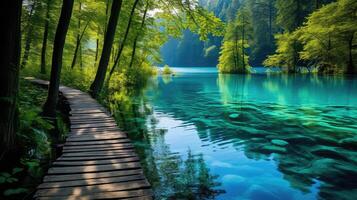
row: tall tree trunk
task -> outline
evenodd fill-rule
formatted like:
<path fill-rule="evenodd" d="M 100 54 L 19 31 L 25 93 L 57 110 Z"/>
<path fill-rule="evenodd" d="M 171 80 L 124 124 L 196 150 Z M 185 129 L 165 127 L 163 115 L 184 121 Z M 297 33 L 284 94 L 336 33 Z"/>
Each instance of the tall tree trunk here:
<path fill-rule="evenodd" d="M 352 74 L 355 73 L 354 65 L 353 56 L 353 52 L 352 54 L 353 47 L 354 33 L 353 33 L 350 38 L 348 42 L 349 56 L 347 71 L 348 74 Z"/>
<path fill-rule="evenodd" d="M 24 68 L 26 66 L 28 58 L 30 53 L 32 38 L 32 34 L 34 26 L 33 27 L 32 21 L 34 10 L 36 6 L 36 2 L 35 0 L 31 6 L 30 11 L 28 18 L 27 25 L 27 30 L 25 42 L 25 46 L 24 53 L 21 64 L 21 68 Z"/>
<path fill-rule="evenodd" d="M 17 102 L 19 79 L 19 70 L 21 51 L 21 20 L 22 0 L 4 0 L 0 8 L 0 22 L 2 29 L 0 33 L 0 45 L 3 51 L 0 55 L 0 111 L 1 109 L 0 118 L 0 161 L 9 152 L 13 150 L 15 142 L 15 137 L 18 119 Z"/>
<path fill-rule="evenodd" d="M 64 46 L 67 33 L 72 13 L 73 6 L 74 0 L 63 0 L 63 3 L 60 16 L 58 25 L 56 31 L 53 50 L 52 60 L 52 64 L 50 82 L 47 99 L 43 109 L 44 116 L 54 118 L 56 117 L 56 108 L 58 97 L 59 90 L 60 76 L 62 65 L 62 59 Z"/>
<path fill-rule="evenodd" d="M 41 74 L 46 74 L 46 59 L 47 41 L 49 29 L 50 13 L 50 8 L 51 0 L 47 0 L 46 17 L 45 21 L 44 34 L 42 43 L 41 56 L 41 66 L 40 70 Z"/>
<path fill-rule="evenodd" d="M 246 72 L 245 59 L 244 43 L 245 37 L 245 19 L 243 15 L 242 17 L 242 45 L 241 43 L 242 47 L 242 62 L 243 72 Z"/>
<path fill-rule="evenodd" d="M 134 17 L 134 13 L 137 5 L 139 1 L 140 0 L 135 0 L 135 1 L 132 7 L 128 23 L 127 25 L 125 34 L 123 40 L 120 45 L 118 52 L 113 65 L 110 72 L 108 79 L 110 79 L 111 75 L 113 74 L 115 69 L 118 64 L 123 50 L 126 43 L 127 37 L 128 37 L 131 26 L 132 21 Z"/>
<path fill-rule="evenodd" d="M 97 66 L 98 57 L 99 53 L 99 42 L 100 32 L 100 28 L 98 25 L 98 29 L 96 41 L 96 45 L 95 58 L 94 67 Z"/>
<path fill-rule="evenodd" d="M 106 72 L 107 70 L 110 57 L 115 34 L 115 31 L 117 26 L 118 20 L 122 5 L 122 0 L 113 0 L 110 17 L 109 20 L 106 34 L 104 39 L 104 43 L 101 57 L 100 59 L 98 68 L 95 79 L 92 84 L 90 88 L 90 93 L 93 97 L 97 97 L 97 96 L 101 90 L 105 79 Z"/>
<path fill-rule="evenodd" d="M 77 36 L 76 45 L 72 61 L 71 68 L 72 69 L 73 69 L 76 63 L 77 58 L 78 54 L 78 51 L 80 51 L 80 57 L 81 55 L 81 48 L 82 50 L 81 42 L 88 26 L 90 22 L 89 20 L 86 25 L 80 34 Z M 83 61 L 81 60 L 80 60 L 81 62 Z"/>
<path fill-rule="evenodd" d="M 76 40 L 76 45 L 75 50 L 72 61 L 71 68 L 72 69 L 73 69 L 76 63 L 78 50 L 80 45 L 80 37 L 81 33 L 80 35 L 81 27 L 81 21 L 80 17 L 78 17 L 78 30 Z M 80 1 L 79 4 L 78 11 L 78 15 L 80 16 L 81 10 L 82 5 Z"/>
<path fill-rule="evenodd" d="M 148 1 L 143 15 L 143 16 L 141 24 L 140 30 L 137 34 L 134 40 L 132 53 L 131 58 L 130 65 L 129 63 L 129 68 L 132 68 L 132 66 L 134 62 L 136 52 L 137 44 L 139 37 L 142 32 L 145 25 L 145 19 L 146 21 L 147 12 L 149 7 L 149 3 Z"/>

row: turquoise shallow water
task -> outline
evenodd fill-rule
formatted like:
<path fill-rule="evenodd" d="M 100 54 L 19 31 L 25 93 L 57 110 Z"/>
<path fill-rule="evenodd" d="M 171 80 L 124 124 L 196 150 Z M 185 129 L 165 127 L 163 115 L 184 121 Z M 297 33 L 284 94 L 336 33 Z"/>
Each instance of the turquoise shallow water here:
<path fill-rule="evenodd" d="M 264 75 L 218 75 L 214 69 L 205 68 L 201 70 L 200 69 L 179 69 L 179 73 L 173 77 L 159 77 L 154 79 L 145 90 L 136 94 L 115 94 L 110 107 L 122 128 L 130 132 L 130 137 L 134 140 L 147 175 L 153 186 L 158 199 L 245 199 L 262 200 L 279 199 L 283 200 L 318 199 L 357 199 L 357 79 L 339 77 Z"/>

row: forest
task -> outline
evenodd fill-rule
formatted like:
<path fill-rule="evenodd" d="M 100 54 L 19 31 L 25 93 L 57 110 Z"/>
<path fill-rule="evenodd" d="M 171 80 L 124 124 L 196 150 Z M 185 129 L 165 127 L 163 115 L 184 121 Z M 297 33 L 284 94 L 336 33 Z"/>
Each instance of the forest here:
<path fill-rule="evenodd" d="M 271 153 L 304 157 L 295 150 L 307 151 L 309 145 L 315 145 L 312 153 L 301 159 L 303 163 L 315 159 L 320 163 L 310 163 L 304 181 L 297 181 L 299 159 L 279 162 L 286 165 L 278 169 L 290 184 L 296 199 L 315 199 L 307 195 L 308 189 L 316 179 L 322 185 L 320 195 L 324 199 L 352 199 L 357 196 L 352 180 L 356 175 L 354 164 L 357 158 L 353 151 L 356 147 L 355 100 L 355 75 L 357 71 L 357 0 L 95 0 L 4 0 L 0 9 L 0 22 L 2 26 L 0 45 L 3 49 L 0 58 L 0 199 L 32 199 L 47 172 L 61 156 L 72 131 L 70 104 L 62 91 L 64 86 L 84 92 L 106 109 L 119 129 L 129 134 L 140 160 L 145 175 L 153 188 L 155 199 L 233 199 L 228 186 L 229 181 L 211 172 L 221 175 L 218 164 L 210 161 L 204 150 L 195 150 L 182 139 L 171 145 L 180 144 L 186 147 L 178 148 L 179 156 L 167 144 L 174 136 L 166 138 L 165 134 L 189 133 L 193 128 L 171 132 L 178 127 L 195 126 L 201 147 L 210 146 L 214 149 L 218 137 L 240 150 L 249 160 L 268 160 Z M 308 106 L 291 98 L 287 88 L 297 92 L 298 99 L 303 97 L 308 99 L 308 93 L 328 92 L 323 87 L 331 84 L 342 89 L 348 97 L 342 100 L 337 97 L 326 98 L 325 102 L 312 98 L 304 102 L 327 106 L 323 109 L 315 107 L 308 111 Z M 218 69 L 213 76 L 194 78 L 175 72 L 176 67 L 191 68 L 209 67 Z M 278 137 L 268 135 L 267 131 L 280 132 L 277 114 L 289 115 L 284 122 L 288 136 Z M 246 199 L 264 199 L 268 198 L 261 187 L 244 193 Z M 334 172 L 315 174 L 313 167 L 334 166 L 339 165 Z M 257 73 L 257 67 L 263 67 L 267 76 L 265 81 L 251 76 Z M 297 136 L 289 133 L 302 130 L 314 136 Z M 35 84 L 33 80 L 47 80 L 49 85 L 44 87 Z M 169 118 L 188 122 L 173 127 Z M 260 93 L 267 95 L 265 100 L 249 99 Z M 345 184 L 332 180 L 334 175 L 348 180 Z M 267 124 L 259 124 L 259 116 L 267 116 Z M 240 136 L 220 135 L 225 129 L 229 135 L 236 130 Z M 167 174 L 165 170 L 174 170 L 178 177 Z M 305 125 L 323 134 L 319 137 Z M 314 122 L 307 122 L 298 115 L 303 115 Z M 312 115 L 319 116 L 319 122 L 313 121 Z M 332 138 L 334 130 L 342 134 Z M 268 95 L 273 92 L 282 94 L 273 97 Z M 84 101 L 82 106 L 86 106 L 93 99 Z M 266 100 L 277 104 L 266 106 Z M 94 125 L 102 118 L 95 116 Z M 215 110 L 211 114 L 201 108 Z M 336 116 L 340 121 L 329 121 Z M 244 127 L 249 121 L 253 127 Z M 109 130 L 99 130 L 105 135 Z M 228 151 L 227 158 L 234 159 Z M 317 92 L 310 88 L 321 88 Z M 67 197 L 78 198 L 78 194 Z M 342 184 L 346 186 L 346 190 L 341 189 Z M 165 192 L 165 183 L 169 189 Z M 253 190 L 260 190 L 255 195 Z M 236 147 L 243 144 L 248 146 Z"/>

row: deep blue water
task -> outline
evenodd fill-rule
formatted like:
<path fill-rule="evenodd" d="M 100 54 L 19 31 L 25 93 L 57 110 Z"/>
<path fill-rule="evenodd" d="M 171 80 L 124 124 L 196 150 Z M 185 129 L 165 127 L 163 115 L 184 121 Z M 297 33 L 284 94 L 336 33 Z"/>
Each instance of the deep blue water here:
<path fill-rule="evenodd" d="M 265 200 L 275 199 L 286 200 L 333 199 L 357 200 L 357 78 L 305 75 L 266 75 L 262 74 L 242 75 L 219 75 L 214 68 L 175 68 L 176 76 L 156 77 L 143 92 L 130 96 L 117 94 L 116 105 L 112 109 L 122 128 L 128 130 L 136 143 L 137 150 L 141 156 L 148 177 L 154 188 L 158 199 L 242 199 Z"/>

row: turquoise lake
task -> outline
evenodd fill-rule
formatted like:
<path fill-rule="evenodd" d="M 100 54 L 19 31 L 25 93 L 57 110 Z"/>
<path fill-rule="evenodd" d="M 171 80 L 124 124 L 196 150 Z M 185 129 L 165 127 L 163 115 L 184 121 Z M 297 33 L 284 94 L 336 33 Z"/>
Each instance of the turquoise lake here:
<path fill-rule="evenodd" d="M 127 131 L 135 143 L 136 149 L 140 156 L 147 176 L 154 189 L 157 199 L 168 199 L 273 200 L 310 200 L 314 199 L 353 200 L 357 199 L 357 78 L 332 76 L 259 74 L 245 75 L 221 75 L 213 68 L 174 68 L 177 74 L 173 76 L 154 78 L 143 91 L 132 94 L 115 93 L 111 101 L 110 108 L 122 128 Z"/>

